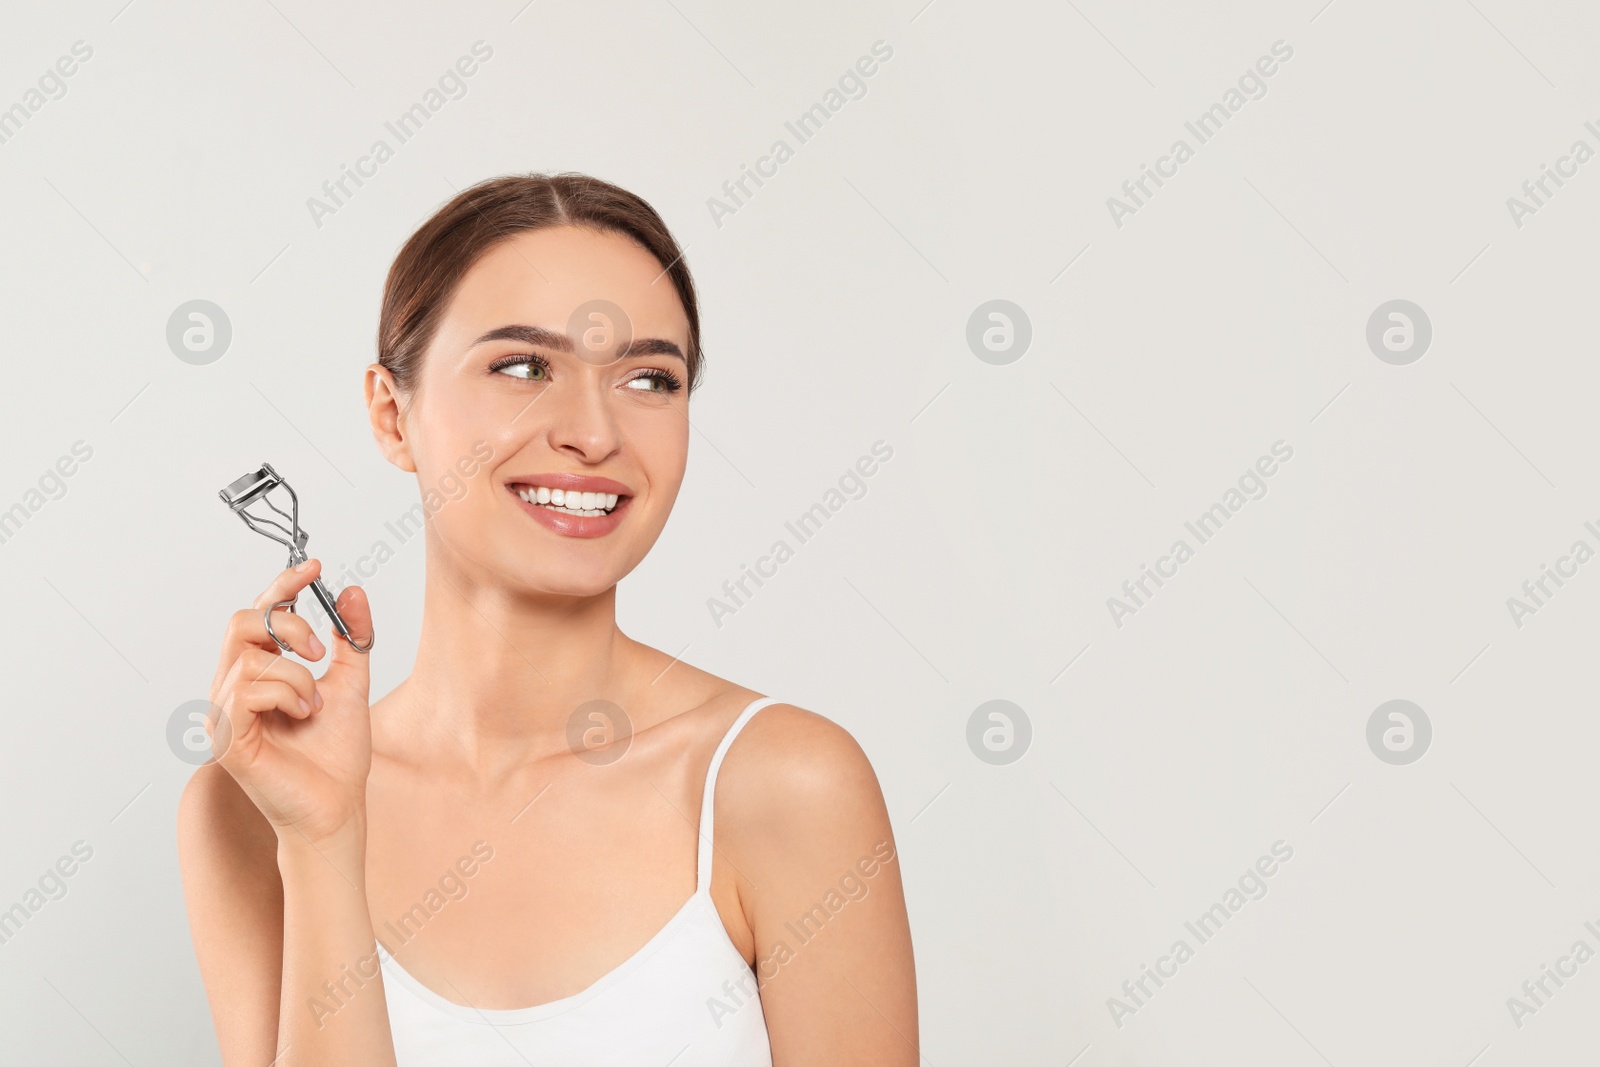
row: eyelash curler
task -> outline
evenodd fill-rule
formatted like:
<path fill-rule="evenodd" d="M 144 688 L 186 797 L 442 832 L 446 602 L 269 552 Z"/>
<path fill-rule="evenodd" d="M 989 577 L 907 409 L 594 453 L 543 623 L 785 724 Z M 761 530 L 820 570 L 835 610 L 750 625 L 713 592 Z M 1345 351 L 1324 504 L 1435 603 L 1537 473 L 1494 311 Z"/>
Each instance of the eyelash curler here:
<path fill-rule="evenodd" d="M 298 497 L 287 481 L 264 461 L 259 470 L 246 474 L 219 491 L 220 498 L 251 530 L 290 548 L 289 567 L 307 561 L 305 548 L 309 535 L 299 525 Z M 335 600 L 319 577 L 312 582 L 310 588 L 331 619 L 336 630 L 359 652 L 366 653 L 374 646 L 375 634 L 370 635 L 365 647 L 356 642 L 335 607 Z M 265 614 L 268 633 L 284 653 L 292 650 L 271 630 L 271 613 L 275 608 L 295 613 L 296 597 L 270 605 Z M 280 487 L 288 493 L 292 509 L 287 513 L 275 504 L 268 494 Z M 251 514 L 248 509 L 259 502 L 288 522 L 288 527 L 262 512 Z"/>

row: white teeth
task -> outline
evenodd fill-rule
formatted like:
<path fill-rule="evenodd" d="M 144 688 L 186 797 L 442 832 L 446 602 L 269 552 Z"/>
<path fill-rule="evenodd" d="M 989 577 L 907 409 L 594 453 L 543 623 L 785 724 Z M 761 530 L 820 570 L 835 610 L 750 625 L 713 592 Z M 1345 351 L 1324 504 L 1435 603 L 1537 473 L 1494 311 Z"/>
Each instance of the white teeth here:
<path fill-rule="evenodd" d="M 516 491 L 519 498 L 528 503 L 565 511 L 570 515 L 582 517 L 597 517 L 605 515 L 616 506 L 620 498 L 619 494 L 591 492 L 567 491 L 540 486 L 520 486 Z"/>

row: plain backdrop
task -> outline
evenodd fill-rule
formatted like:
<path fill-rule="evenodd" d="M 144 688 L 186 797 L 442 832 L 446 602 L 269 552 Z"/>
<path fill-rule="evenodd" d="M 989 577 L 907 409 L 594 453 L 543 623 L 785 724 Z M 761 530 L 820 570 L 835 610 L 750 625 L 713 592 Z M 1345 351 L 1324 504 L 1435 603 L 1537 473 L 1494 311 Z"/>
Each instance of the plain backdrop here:
<path fill-rule="evenodd" d="M 1594 612 L 1600 603 L 1599 535 L 1594 318 L 1600 17 L 1589 5 L 1488 0 L 999 3 L 952 0 L 761 5 L 692 0 L 346 4 L 98 0 L 11 8 L 0 43 L 0 124 L 1 508 L 0 637 L 5 686 L 0 907 L 29 913 L 0 947 L 0 1059 L 16 1064 L 217 1064 L 218 1054 L 186 927 L 174 846 L 175 803 L 192 768 L 168 740 L 176 709 L 206 695 L 223 622 L 283 564 L 216 501 L 216 489 L 266 458 L 303 494 L 313 549 L 335 573 L 386 539 L 396 552 L 365 584 L 378 614 L 375 693 L 403 679 L 417 642 L 423 548 L 387 532 L 419 492 L 372 444 L 360 400 L 385 270 L 408 233 L 457 190 L 498 173 L 580 170 L 620 183 L 656 205 L 683 244 L 701 291 L 708 376 L 693 400 L 690 474 L 665 536 L 621 591 L 624 629 L 692 663 L 829 716 L 853 732 L 874 762 L 895 824 L 915 941 L 926 1064 L 1546 1065 L 1594 1055 L 1600 992 L 1600 919 Z M 707 604 L 881 440 L 893 456 L 736 614 L 716 620 Z M 168 319 L 194 299 L 222 309 L 232 339 L 211 363 L 178 358 Z M 1368 723 L 1388 700 L 1412 701 L 1410 748 L 1372 745 Z M 1008 352 L 968 343 L 973 313 L 999 299 L 1013 310 Z M 330 213 L 307 203 L 358 164 L 369 173 Z M 725 212 L 707 202 L 758 164 L 771 175 Z M 429 117 L 403 144 L 386 126 L 421 102 Z M 829 117 L 804 143 L 785 126 L 820 103 Z M 1227 520 L 1202 543 L 1186 526 L 1219 503 Z M 879 42 L 893 53 L 868 77 L 840 82 Z M 1203 942 L 1186 926 L 1219 903 L 1227 921 Z M 58 883 L 46 874 L 78 844 L 93 855 Z M 1278 443 L 1293 454 L 1258 483 L 1247 474 Z M 492 54 L 457 84 L 446 76 L 479 43 Z M 1369 344 L 1373 313 L 1407 350 Z M 1187 127 L 1217 104 L 1205 141 Z M 382 138 L 393 156 L 360 164 Z"/>

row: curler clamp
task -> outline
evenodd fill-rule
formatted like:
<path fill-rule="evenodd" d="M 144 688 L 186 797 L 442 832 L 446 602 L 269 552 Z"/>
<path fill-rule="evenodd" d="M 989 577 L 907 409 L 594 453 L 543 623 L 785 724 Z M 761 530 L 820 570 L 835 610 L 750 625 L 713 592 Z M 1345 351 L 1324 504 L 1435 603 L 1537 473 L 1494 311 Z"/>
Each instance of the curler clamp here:
<path fill-rule="evenodd" d="M 219 491 L 220 498 L 252 530 L 289 548 L 289 566 L 295 566 L 309 559 L 305 551 L 308 535 L 300 526 L 298 516 L 298 499 L 291 486 L 266 462 L 259 470 L 246 474 Z M 337 631 L 359 652 L 368 653 L 373 646 L 376 634 L 370 635 L 365 647 L 356 642 L 335 607 L 335 601 L 319 577 L 311 583 L 311 590 L 330 617 Z M 291 507 L 287 512 L 275 504 L 269 494 L 280 487 L 288 493 Z M 293 614 L 295 601 L 291 599 L 268 608 L 268 612 L 284 605 Z M 249 509 L 259 504 L 287 522 L 287 527 L 258 506 L 254 515 Z M 283 644 L 273 635 L 274 641 Z"/>

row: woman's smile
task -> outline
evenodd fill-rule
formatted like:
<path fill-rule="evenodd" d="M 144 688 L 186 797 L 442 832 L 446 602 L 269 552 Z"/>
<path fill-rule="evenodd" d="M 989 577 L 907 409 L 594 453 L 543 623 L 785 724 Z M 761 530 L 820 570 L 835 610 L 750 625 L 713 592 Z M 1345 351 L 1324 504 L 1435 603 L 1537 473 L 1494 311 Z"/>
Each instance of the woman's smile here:
<path fill-rule="evenodd" d="M 633 495 L 626 485 L 607 478 L 560 473 L 522 476 L 505 484 L 523 511 L 547 528 L 563 536 L 588 538 L 604 536 L 618 526 Z"/>

